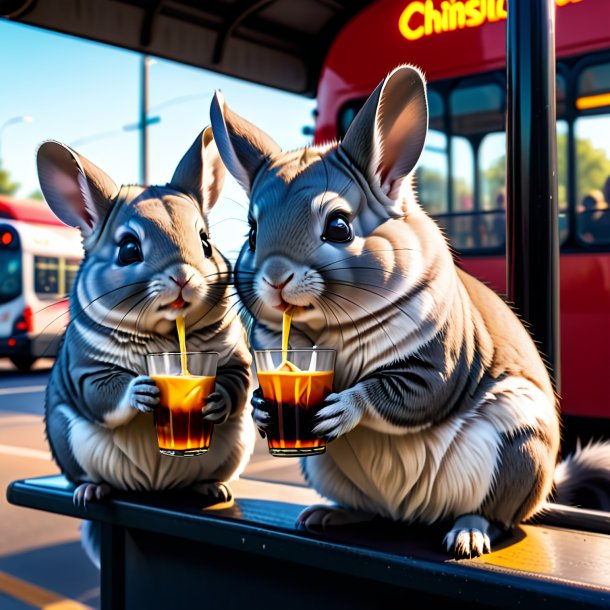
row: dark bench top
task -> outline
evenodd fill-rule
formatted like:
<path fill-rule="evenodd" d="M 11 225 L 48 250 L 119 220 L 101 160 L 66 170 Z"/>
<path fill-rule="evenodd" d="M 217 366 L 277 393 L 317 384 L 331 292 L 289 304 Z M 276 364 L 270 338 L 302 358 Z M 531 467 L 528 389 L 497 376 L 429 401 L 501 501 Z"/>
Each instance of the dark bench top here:
<path fill-rule="evenodd" d="M 523 525 L 495 545 L 493 553 L 477 559 L 457 561 L 448 559 L 441 545 L 448 523 L 429 527 L 399 525 L 381 521 L 313 535 L 294 528 L 296 517 L 306 505 L 323 502 L 311 489 L 243 479 L 232 484 L 237 499 L 231 507 L 205 507 L 202 498 L 190 493 L 113 493 L 110 499 L 88 505 L 86 510 L 74 506 L 72 500 L 73 486 L 60 475 L 12 482 L 7 492 L 9 502 L 23 506 L 191 540 L 236 551 L 292 562 L 422 592 L 447 594 L 462 601 L 478 602 L 483 599 L 487 605 L 513 608 L 519 605 L 550 607 L 610 607 L 610 535 L 544 525 Z M 556 507 L 549 512 L 548 521 L 564 519 L 597 531 L 610 531 L 610 518 L 607 514 Z"/>

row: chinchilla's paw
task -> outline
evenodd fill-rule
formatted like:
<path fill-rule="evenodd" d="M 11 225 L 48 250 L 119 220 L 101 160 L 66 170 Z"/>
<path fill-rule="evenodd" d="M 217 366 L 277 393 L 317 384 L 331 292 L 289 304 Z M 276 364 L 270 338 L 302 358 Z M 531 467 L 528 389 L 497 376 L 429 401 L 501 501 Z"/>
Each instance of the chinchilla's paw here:
<path fill-rule="evenodd" d="M 151 412 L 159 403 L 160 392 L 155 382 L 151 377 L 144 375 L 140 375 L 131 380 L 127 388 L 126 392 L 129 405 L 140 412 Z"/>
<path fill-rule="evenodd" d="M 339 393 L 331 394 L 324 400 L 324 406 L 317 412 L 315 422 L 317 423 L 313 429 L 313 433 L 324 438 L 329 442 L 355 428 L 361 420 L 363 415 L 363 410 L 359 403 L 358 394 L 347 391 Z"/>
<path fill-rule="evenodd" d="M 203 409 L 203 417 L 208 421 L 215 424 L 222 424 L 228 417 L 231 410 L 231 404 L 225 392 L 220 390 L 218 390 L 210 394 L 206 400 Z"/>
<path fill-rule="evenodd" d="M 301 512 L 297 519 L 296 525 L 300 528 L 312 531 L 323 531 L 329 527 L 337 527 L 370 521 L 374 518 L 374 515 L 368 513 L 344 509 L 340 507 L 328 505 L 312 505 Z"/>
<path fill-rule="evenodd" d="M 233 500 L 233 494 L 231 488 L 227 483 L 216 481 L 206 481 L 195 484 L 192 489 L 196 492 L 214 501 L 214 504 L 221 503 L 231 503 Z"/>
<path fill-rule="evenodd" d="M 253 408 L 252 415 L 254 422 L 257 427 L 262 438 L 265 438 L 267 432 L 270 425 L 272 425 L 272 419 L 269 413 L 270 406 L 270 402 L 263 397 L 261 389 L 257 388 L 253 393 L 251 400 L 251 404 Z"/>
<path fill-rule="evenodd" d="M 77 507 L 83 507 L 86 511 L 87 507 L 87 502 L 103 500 L 102 499 L 110 493 L 111 489 L 106 483 L 101 483 L 97 484 L 91 483 L 83 483 L 74 490 L 73 497 L 73 504 Z"/>
<path fill-rule="evenodd" d="M 480 556 L 491 551 L 491 544 L 489 534 L 488 536 L 489 523 L 485 518 L 477 515 L 466 515 L 457 520 L 452 530 L 448 532 L 444 539 L 444 544 L 448 553 L 456 559 L 467 559 Z"/>

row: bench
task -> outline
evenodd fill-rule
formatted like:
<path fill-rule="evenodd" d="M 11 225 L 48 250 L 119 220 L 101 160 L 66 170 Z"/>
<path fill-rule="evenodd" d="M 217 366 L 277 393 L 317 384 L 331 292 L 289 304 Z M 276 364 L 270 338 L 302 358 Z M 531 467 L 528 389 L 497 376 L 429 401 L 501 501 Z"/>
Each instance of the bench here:
<path fill-rule="evenodd" d="M 12 482 L 7 491 L 8 500 L 13 504 L 101 522 L 101 597 L 103 610 L 139 609 L 190 610 L 197 608 L 230 608 L 303 610 L 380 608 L 389 603 L 411 608 L 428 607 L 565 608 L 610 607 L 610 517 L 605 513 L 554 506 L 548 512 L 543 523 L 523 525 L 495 545 L 493 553 L 477 559 L 457 561 L 448 559 L 440 544 L 449 524 L 425 527 L 376 522 L 314 535 L 295 529 L 295 519 L 304 506 L 321 501 L 314 491 L 303 487 L 242 479 L 232 484 L 237 499 L 231 507 L 205 507 L 201 497 L 188 493 L 113 493 L 108 500 L 76 508 L 72 500 L 73 485 L 59 475 Z"/>

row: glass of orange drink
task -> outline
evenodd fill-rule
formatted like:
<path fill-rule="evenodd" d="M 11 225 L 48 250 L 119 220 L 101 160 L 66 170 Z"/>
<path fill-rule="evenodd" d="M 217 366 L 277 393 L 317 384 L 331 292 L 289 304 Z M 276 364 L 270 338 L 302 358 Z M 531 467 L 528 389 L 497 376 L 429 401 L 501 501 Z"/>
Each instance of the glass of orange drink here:
<path fill-rule="evenodd" d="M 283 349 L 261 350 L 254 352 L 255 362 L 260 389 L 263 396 L 270 404 L 271 426 L 266 430 L 270 454 L 277 456 L 304 456 L 320 454 L 326 450 L 326 441 L 313 434 L 315 418 L 325 399 L 332 391 L 335 359 L 335 351 L 330 349 Z"/>
<path fill-rule="evenodd" d="M 199 455 L 208 452 L 213 430 L 213 424 L 204 420 L 202 410 L 206 403 L 207 397 L 214 391 L 219 354 L 211 352 L 153 353 L 146 356 L 149 374 L 155 381 L 160 391 L 160 402 L 154 413 L 159 449 L 162 454 L 183 457 Z"/>

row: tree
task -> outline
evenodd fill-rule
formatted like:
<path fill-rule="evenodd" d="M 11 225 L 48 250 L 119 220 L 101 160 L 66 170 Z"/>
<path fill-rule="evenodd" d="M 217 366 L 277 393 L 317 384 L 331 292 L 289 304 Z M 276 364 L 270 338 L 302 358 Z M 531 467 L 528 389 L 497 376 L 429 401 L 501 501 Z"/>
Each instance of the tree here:
<path fill-rule="evenodd" d="M 595 147 L 590 139 L 576 138 L 576 164 L 577 202 L 581 201 L 584 196 L 592 190 L 602 189 L 606 179 L 610 174 L 610 159 L 606 158 L 605 150 Z M 568 169 L 567 150 L 567 134 L 558 134 L 557 139 L 558 169 L 558 198 L 560 209 L 565 209 L 567 205 L 567 173 Z M 482 186 L 492 198 L 505 183 L 505 156 L 500 156 L 482 173 Z"/>
<path fill-rule="evenodd" d="M 12 195 L 20 188 L 20 184 L 16 182 L 11 182 L 10 175 L 8 171 L 3 169 L 0 160 L 0 194 Z"/>
<path fill-rule="evenodd" d="M 584 196 L 593 190 L 601 190 L 606 180 L 610 175 L 610 159 L 607 159 L 604 149 L 595 148 L 589 139 L 576 139 L 577 192 L 577 203 L 581 202 Z"/>
<path fill-rule="evenodd" d="M 41 191 L 37 189 L 36 190 L 29 194 L 28 197 L 30 199 L 39 200 L 43 201 L 44 197 Z"/>

